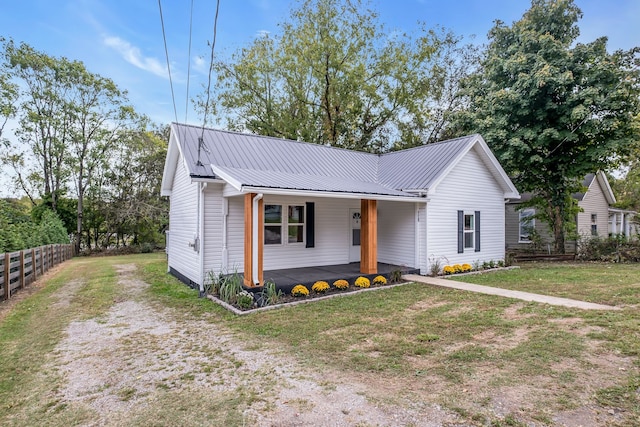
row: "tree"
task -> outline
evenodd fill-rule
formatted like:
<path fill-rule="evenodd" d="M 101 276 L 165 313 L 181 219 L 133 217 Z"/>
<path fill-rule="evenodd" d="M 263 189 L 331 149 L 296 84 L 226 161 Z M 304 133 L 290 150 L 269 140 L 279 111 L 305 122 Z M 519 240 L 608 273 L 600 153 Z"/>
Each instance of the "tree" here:
<path fill-rule="evenodd" d="M 18 88 L 16 84 L 12 82 L 6 66 L 6 62 L 3 57 L 3 52 L 0 50 L 0 142 L 2 142 L 2 137 L 4 128 L 8 120 L 13 117 L 16 111 L 15 103 L 18 95 Z M 0 44 L 4 43 L 4 39 L 0 36 Z"/>
<path fill-rule="evenodd" d="M 581 190 L 581 181 L 587 173 L 612 168 L 624 161 L 639 140 L 638 128 L 633 121 L 639 110 L 638 48 L 608 54 L 605 36 L 587 44 L 576 43 L 579 30 L 577 23 L 582 14 L 572 0 L 533 0 L 532 5 L 522 18 L 509 27 L 498 21 L 489 33 L 489 43 L 480 71 L 465 81 L 464 92 L 470 103 L 470 108 L 457 116 L 453 130 L 481 133 L 521 192 L 533 192 L 532 202 L 547 221 L 554 237 L 554 250 L 563 253 L 566 230 L 573 218 L 571 193 Z"/>
<path fill-rule="evenodd" d="M 82 62 L 52 57 L 36 50 L 22 42 L 18 47 L 10 40 L 4 47 L 4 66 L 13 81 L 18 82 L 21 89 L 19 95 L 20 103 L 17 109 L 19 127 L 16 133 L 18 141 L 7 146 L 2 158 L 3 162 L 14 167 L 18 183 L 36 205 L 39 198 L 49 201 L 51 208 L 58 212 L 58 198 L 69 190 L 76 190 L 76 250 L 79 251 L 83 229 L 84 201 L 86 192 L 92 183 L 93 177 L 108 166 L 111 154 L 118 148 L 118 139 L 132 128 L 143 127 L 143 122 L 128 104 L 126 93 L 118 88 L 113 81 L 88 71 Z"/>
<path fill-rule="evenodd" d="M 352 149 L 376 152 L 386 151 L 396 142 L 414 132 L 413 123 L 426 123 L 430 120 L 432 84 L 436 79 L 432 57 L 443 45 L 456 43 L 456 38 L 444 32 L 424 31 L 416 38 L 403 33 L 387 31 L 378 21 L 378 15 L 359 0 L 306 0 L 293 10 L 289 19 L 281 25 L 281 34 L 256 38 L 249 46 L 235 53 L 228 62 L 220 61 L 214 65 L 218 77 L 215 96 L 220 101 L 213 106 L 217 115 L 228 117 L 228 128 Z M 206 100 L 201 99 L 200 104 L 204 110 Z"/>

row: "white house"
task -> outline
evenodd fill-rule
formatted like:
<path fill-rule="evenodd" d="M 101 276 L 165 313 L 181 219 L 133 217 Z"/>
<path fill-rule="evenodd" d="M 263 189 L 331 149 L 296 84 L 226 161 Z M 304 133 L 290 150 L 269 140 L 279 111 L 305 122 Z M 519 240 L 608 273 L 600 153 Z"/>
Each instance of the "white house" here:
<path fill-rule="evenodd" d="M 436 258 L 452 264 L 503 259 L 505 254 L 505 199 L 520 197 L 517 191 L 480 135 L 473 135 L 401 151 L 378 155 L 289 140 L 216 130 L 173 123 L 163 176 L 161 195 L 170 197 L 170 231 L 168 235 L 168 265 L 171 272 L 191 285 L 203 285 L 210 271 L 215 273 L 236 271 L 243 274 L 247 287 L 263 283 L 264 271 L 315 266 L 336 266 L 359 262 L 361 274 L 376 274 L 379 262 L 418 269 L 425 275 Z"/>

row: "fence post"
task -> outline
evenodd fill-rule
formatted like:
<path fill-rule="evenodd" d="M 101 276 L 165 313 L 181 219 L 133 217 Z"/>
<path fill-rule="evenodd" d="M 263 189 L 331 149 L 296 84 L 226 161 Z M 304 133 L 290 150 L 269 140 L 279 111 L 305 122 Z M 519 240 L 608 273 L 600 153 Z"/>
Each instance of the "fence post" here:
<path fill-rule="evenodd" d="M 20 262 L 19 269 L 20 275 L 19 277 L 20 283 L 20 287 L 22 290 L 25 286 L 25 263 L 24 250 L 21 250 L 19 254 L 19 264 Z"/>
<path fill-rule="evenodd" d="M 35 248 L 32 248 L 31 251 L 32 272 L 32 277 L 34 283 L 37 279 L 37 267 L 36 256 L 36 252 Z"/>
<path fill-rule="evenodd" d="M 7 300 L 10 298 L 11 292 L 10 293 L 11 288 L 10 281 L 9 283 L 10 277 L 10 255 L 9 253 L 5 253 L 4 268 L 4 299 Z"/>

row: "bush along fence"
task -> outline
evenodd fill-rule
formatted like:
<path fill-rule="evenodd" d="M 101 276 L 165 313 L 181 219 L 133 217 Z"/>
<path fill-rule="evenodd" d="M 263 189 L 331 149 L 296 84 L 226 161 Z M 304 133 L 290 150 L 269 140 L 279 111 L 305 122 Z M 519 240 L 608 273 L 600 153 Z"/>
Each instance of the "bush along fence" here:
<path fill-rule="evenodd" d="M 10 253 L 0 254 L 0 301 L 9 299 L 16 290 L 24 287 L 34 282 L 36 279 L 54 266 L 73 257 L 74 253 L 73 245 L 67 244 L 56 244 L 52 245 L 41 246 L 37 248 L 27 249 Z"/>

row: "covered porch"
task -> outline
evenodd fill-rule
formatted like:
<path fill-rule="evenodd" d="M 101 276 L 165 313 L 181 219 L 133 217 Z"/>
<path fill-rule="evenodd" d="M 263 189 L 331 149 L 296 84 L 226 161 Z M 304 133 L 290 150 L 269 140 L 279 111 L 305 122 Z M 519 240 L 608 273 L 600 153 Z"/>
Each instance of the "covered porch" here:
<path fill-rule="evenodd" d="M 331 285 L 334 281 L 342 279 L 348 281 L 351 285 L 360 275 L 371 279 L 377 275 L 383 275 L 388 279 L 395 272 L 399 272 L 402 274 L 419 274 L 419 269 L 409 267 L 383 263 L 377 263 L 375 274 L 362 274 L 361 267 L 360 262 L 346 264 L 281 269 L 277 270 L 268 270 L 264 271 L 264 280 L 275 283 L 278 289 L 288 292 L 297 284 L 302 284 L 309 288 L 317 281 L 325 281 Z"/>

